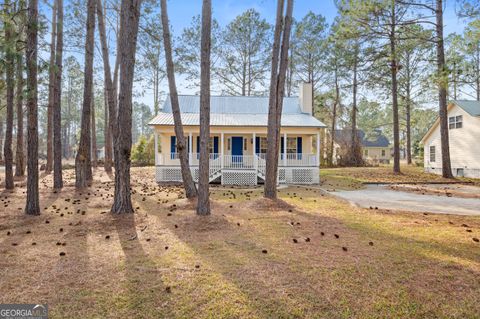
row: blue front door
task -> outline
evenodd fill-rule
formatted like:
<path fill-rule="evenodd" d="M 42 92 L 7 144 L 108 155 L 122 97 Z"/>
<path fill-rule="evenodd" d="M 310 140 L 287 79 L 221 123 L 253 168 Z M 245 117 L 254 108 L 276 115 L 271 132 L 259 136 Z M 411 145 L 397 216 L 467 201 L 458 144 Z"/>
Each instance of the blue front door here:
<path fill-rule="evenodd" d="M 235 162 L 240 162 L 242 161 L 243 151 L 243 137 L 233 137 L 231 138 L 232 144 L 232 161 Z"/>

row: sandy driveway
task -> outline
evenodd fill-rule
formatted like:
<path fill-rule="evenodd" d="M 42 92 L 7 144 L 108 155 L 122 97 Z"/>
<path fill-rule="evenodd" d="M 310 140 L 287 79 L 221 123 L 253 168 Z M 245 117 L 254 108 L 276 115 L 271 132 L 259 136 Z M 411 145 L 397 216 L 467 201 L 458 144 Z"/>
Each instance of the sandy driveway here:
<path fill-rule="evenodd" d="M 409 211 L 438 213 L 447 214 L 470 215 L 476 215 L 480 216 L 480 199 L 470 198 L 462 198 L 433 195 L 425 195 L 409 192 L 391 190 L 387 186 L 381 185 L 367 185 L 365 189 L 350 191 L 339 191 L 329 192 L 331 194 L 347 200 L 353 204 L 363 207 L 377 207 L 381 209 L 387 209 Z"/>

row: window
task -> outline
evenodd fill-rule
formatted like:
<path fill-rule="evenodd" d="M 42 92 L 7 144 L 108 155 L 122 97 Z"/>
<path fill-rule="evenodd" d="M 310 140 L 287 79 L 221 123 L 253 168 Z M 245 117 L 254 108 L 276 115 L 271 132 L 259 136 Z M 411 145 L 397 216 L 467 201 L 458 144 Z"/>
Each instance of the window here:
<path fill-rule="evenodd" d="M 429 151 L 430 151 L 429 156 L 430 154 L 430 162 L 435 162 L 436 158 L 435 150 L 435 146 L 430 146 Z"/>
<path fill-rule="evenodd" d="M 267 138 L 265 137 L 260 137 L 259 139 L 259 143 L 258 150 L 259 148 L 259 153 L 264 154 L 268 153 L 267 152 Z"/>
<path fill-rule="evenodd" d="M 449 129 L 455 129 L 462 128 L 463 124 L 463 120 L 462 115 L 457 116 L 449 117 Z"/>
<path fill-rule="evenodd" d="M 296 154 L 297 152 L 297 138 L 295 137 L 287 137 L 287 154 Z"/>
<path fill-rule="evenodd" d="M 381 155 L 383 157 L 385 157 L 386 153 L 387 152 L 383 149 L 382 148 Z"/>

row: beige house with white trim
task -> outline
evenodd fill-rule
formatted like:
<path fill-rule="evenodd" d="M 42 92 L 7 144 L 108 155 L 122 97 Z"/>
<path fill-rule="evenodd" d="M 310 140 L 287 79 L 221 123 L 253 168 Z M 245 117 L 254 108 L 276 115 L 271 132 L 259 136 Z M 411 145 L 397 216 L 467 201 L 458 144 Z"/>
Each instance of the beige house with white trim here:
<path fill-rule="evenodd" d="M 449 144 L 452 172 L 454 176 L 462 176 L 476 178 L 480 178 L 480 101 L 457 100 L 450 102 L 448 106 L 449 132 Z M 420 142 L 424 145 L 424 165 L 425 171 L 438 174 L 442 173 L 441 141 L 439 120 L 438 118 Z"/>
<path fill-rule="evenodd" d="M 210 130 L 210 181 L 230 185 L 255 185 L 265 179 L 265 162 L 267 143 L 268 97 L 222 96 L 211 96 Z M 283 104 L 280 153 L 279 158 L 279 183 L 298 184 L 315 184 L 319 182 L 320 133 L 326 126 L 312 116 L 311 84 L 302 84 L 299 97 L 286 97 Z M 167 98 L 161 112 L 149 123 L 153 129 L 156 142 L 155 147 L 156 181 L 161 182 L 178 182 L 182 181 L 179 159 L 177 151 L 172 110 L 169 97 Z M 198 180 L 199 140 L 199 95 L 180 95 L 179 100 L 184 133 L 187 140 L 189 162 L 194 180 Z"/>

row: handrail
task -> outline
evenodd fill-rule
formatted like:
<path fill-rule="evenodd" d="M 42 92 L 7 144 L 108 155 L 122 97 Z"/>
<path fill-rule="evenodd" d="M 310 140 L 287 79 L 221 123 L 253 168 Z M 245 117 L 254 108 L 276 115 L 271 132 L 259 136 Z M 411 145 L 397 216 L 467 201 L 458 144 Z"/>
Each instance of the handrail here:
<path fill-rule="evenodd" d="M 224 168 L 229 169 L 255 169 L 263 173 L 265 171 L 264 167 L 266 166 L 266 153 L 258 153 L 254 155 L 223 155 Z M 284 154 L 279 154 L 279 167 L 313 167 L 318 165 L 316 154 L 298 153 L 286 153 L 286 159 L 283 158 Z M 169 156 L 164 154 L 159 153 L 157 156 L 158 163 L 157 161 L 156 165 L 170 165 L 178 165 L 179 155 L 178 153 L 170 153 Z M 222 165 L 222 158 L 221 154 L 215 153 L 209 153 L 210 167 L 215 166 L 216 169 L 221 169 Z M 190 158 L 190 165 L 195 166 L 199 164 L 199 153 L 190 153 L 189 160 Z"/>

